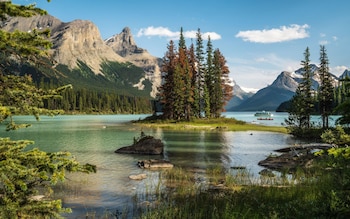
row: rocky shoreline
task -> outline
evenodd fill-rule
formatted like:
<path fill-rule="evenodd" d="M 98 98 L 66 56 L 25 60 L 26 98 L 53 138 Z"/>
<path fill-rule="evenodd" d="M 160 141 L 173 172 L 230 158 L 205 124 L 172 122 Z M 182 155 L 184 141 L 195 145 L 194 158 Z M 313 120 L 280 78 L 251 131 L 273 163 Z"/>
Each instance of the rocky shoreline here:
<path fill-rule="evenodd" d="M 311 144 L 297 145 L 285 148 L 282 148 L 274 151 L 282 154 L 278 155 L 271 155 L 257 164 L 261 166 L 271 170 L 284 171 L 290 172 L 295 171 L 298 167 L 306 168 L 311 167 L 313 161 L 316 157 L 313 152 L 320 150 L 325 150 L 334 147 L 334 145 L 328 144 L 314 143 L 316 144 Z"/>

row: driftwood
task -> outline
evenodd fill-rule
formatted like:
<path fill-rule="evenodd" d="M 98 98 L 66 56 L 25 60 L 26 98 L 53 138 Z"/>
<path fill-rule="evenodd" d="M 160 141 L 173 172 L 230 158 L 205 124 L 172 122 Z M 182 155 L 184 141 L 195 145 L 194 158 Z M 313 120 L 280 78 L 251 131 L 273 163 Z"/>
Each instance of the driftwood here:
<path fill-rule="evenodd" d="M 297 145 L 283 148 L 275 150 L 277 152 L 285 153 L 286 152 L 302 150 L 310 150 L 321 149 L 319 150 L 329 149 L 333 147 L 333 145 L 329 144 L 316 143 L 313 143 L 309 144 Z"/>

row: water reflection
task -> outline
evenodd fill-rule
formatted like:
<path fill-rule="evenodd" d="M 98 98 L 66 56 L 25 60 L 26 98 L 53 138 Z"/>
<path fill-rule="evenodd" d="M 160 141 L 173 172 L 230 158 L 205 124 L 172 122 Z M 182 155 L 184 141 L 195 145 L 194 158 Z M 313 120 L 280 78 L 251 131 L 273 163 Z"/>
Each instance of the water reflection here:
<path fill-rule="evenodd" d="M 35 141 L 33 146 L 49 152 L 56 151 L 69 151 L 82 163 L 88 162 L 97 165 L 98 173 L 89 175 L 68 175 L 68 184 L 59 195 L 63 198 L 65 206 L 73 208 L 74 213 L 68 216 L 74 218 L 92 211 L 100 215 L 107 211 L 122 210 L 127 207 L 132 208 L 134 195 L 150 188 L 149 181 L 133 181 L 128 178 L 129 175 L 146 172 L 149 176 L 157 178 L 157 173 L 140 169 L 135 165 L 139 159 L 164 158 L 172 162 L 175 166 L 200 170 L 222 165 L 228 169 L 235 166 L 244 166 L 253 174 L 257 174 L 262 168 L 256 164 L 278 148 L 288 146 L 297 142 L 291 136 L 277 133 L 263 132 L 195 131 L 172 131 L 159 129 L 142 129 L 147 134 L 163 140 L 165 144 L 165 152 L 163 156 L 125 155 L 113 153 L 118 148 L 131 144 L 134 137 L 138 137 L 141 131 L 140 127 L 124 122 L 141 118 L 147 115 L 89 115 L 85 116 L 72 116 L 42 117 L 41 121 L 37 122 L 31 117 L 17 117 L 24 122 L 31 122 L 33 127 L 12 132 L 6 132 L 4 127 L 0 127 L 0 137 L 10 137 L 14 140 L 27 139 Z"/>

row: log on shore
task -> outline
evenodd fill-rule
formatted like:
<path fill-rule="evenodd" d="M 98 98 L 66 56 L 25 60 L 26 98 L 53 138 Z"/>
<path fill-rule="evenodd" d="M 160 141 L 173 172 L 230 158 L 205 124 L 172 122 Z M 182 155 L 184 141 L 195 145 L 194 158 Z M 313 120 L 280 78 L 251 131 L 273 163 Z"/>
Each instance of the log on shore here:
<path fill-rule="evenodd" d="M 305 144 L 292 146 L 279 149 L 275 150 L 277 152 L 285 153 L 287 152 L 301 150 L 308 150 L 321 149 L 319 150 L 329 149 L 335 146 L 331 144 L 319 143 L 311 143 L 309 144 Z"/>

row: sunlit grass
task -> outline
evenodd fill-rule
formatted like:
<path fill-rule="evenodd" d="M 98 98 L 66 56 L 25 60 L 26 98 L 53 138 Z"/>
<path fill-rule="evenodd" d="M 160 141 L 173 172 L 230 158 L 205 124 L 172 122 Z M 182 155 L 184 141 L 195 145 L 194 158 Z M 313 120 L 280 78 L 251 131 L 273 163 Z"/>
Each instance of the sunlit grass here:
<path fill-rule="evenodd" d="M 161 119 L 147 119 L 143 120 L 135 121 L 135 123 L 152 128 L 159 128 L 175 130 L 198 130 L 221 131 L 263 131 L 284 133 L 288 133 L 288 131 L 285 127 L 275 126 L 268 126 L 256 124 L 249 123 L 231 118 L 227 118 L 221 117 L 223 118 L 201 119 L 196 119 L 189 121 L 159 120 Z"/>
<path fill-rule="evenodd" d="M 205 174 L 205 178 L 204 185 L 195 187 L 196 181 L 193 172 L 178 168 L 174 168 L 162 173 L 163 182 L 169 183 L 158 200 L 158 205 L 140 211 L 140 218 L 220 218 L 329 218 L 345 218 L 349 216 L 349 211 L 346 204 L 348 200 L 339 200 L 339 186 L 339 182 L 335 181 L 328 174 L 324 174 L 309 175 L 308 171 L 300 171 L 294 176 L 287 181 L 284 175 L 276 176 L 264 176 L 265 180 L 257 181 L 253 179 L 249 180 L 249 173 L 244 169 L 235 170 L 234 173 L 226 170 L 219 166 L 215 166 L 206 170 L 203 174 Z"/>

